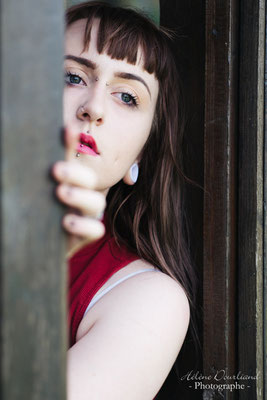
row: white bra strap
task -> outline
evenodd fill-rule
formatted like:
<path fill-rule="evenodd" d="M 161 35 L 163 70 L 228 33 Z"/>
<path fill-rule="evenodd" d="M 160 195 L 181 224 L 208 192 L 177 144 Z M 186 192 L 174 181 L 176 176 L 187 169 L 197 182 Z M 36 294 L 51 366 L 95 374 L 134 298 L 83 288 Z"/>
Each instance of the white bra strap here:
<path fill-rule="evenodd" d="M 129 278 L 140 273 L 148 271 L 158 271 L 158 269 L 154 267 L 149 269 L 144 269 L 131 273 L 112 284 L 102 291 L 99 295 L 95 296 L 91 302 L 89 304 L 83 316 L 84 317 L 89 310 L 99 299 L 116 286 Z"/>

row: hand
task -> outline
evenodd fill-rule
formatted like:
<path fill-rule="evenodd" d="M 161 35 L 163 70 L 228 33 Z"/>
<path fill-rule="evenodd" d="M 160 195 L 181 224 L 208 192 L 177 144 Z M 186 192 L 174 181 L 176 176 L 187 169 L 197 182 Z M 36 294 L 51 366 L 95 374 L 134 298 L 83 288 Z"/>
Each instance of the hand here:
<path fill-rule="evenodd" d="M 69 246 L 70 252 L 68 256 L 72 254 L 85 244 L 93 241 L 103 236 L 105 229 L 103 224 L 98 218 L 104 212 L 105 204 L 105 196 L 94 190 L 97 178 L 94 172 L 88 167 L 79 163 L 78 160 L 73 159 L 73 154 L 78 142 L 78 135 L 73 134 L 68 128 L 65 132 L 66 152 L 66 161 L 59 161 L 55 163 L 52 169 L 52 173 L 54 177 L 59 183 L 56 190 L 56 194 L 61 201 L 77 211 L 77 213 L 69 212 L 65 215 L 62 222 L 64 227 L 70 235 Z"/>

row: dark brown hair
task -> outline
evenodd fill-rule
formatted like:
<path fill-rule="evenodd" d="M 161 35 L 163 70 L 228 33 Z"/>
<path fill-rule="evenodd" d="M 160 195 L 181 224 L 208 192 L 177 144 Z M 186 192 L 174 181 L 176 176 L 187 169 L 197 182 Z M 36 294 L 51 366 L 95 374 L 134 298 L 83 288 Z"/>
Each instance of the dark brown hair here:
<path fill-rule="evenodd" d="M 139 256 L 159 268 L 182 285 L 190 302 L 191 310 L 194 305 L 194 297 L 196 289 L 196 279 L 189 253 L 185 214 L 183 203 L 183 186 L 185 177 L 182 171 L 182 160 L 181 153 L 183 126 L 182 107 L 179 101 L 180 97 L 179 81 L 175 64 L 169 45 L 170 36 L 165 29 L 159 28 L 145 16 L 131 9 L 116 7 L 105 3 L 92 1 L 73 6 L 67 10 L 66 19 L 67 26 L 82 18 L 87 18 L 84 40 L 84 51 L 89 46 L 92 23 L 96 18 L 100 19 L 97 43 L 97 48 L 99 53 L 105 52 L 112 58 L 135 64 L 137 60 L 138 48 L 142 50 L 144 57 L 144 69 L 150 73 L 154 73 L 159 83 L 159 94 L 154 119 L 149 137 L 144 147 L 139 167 L 139 175 L 137 183 L 130 187 L 121 181 L 110 189 L 107 199 L 107 216 L 109 225 L 118 243 L 122 243 L 137 252 Z"/>

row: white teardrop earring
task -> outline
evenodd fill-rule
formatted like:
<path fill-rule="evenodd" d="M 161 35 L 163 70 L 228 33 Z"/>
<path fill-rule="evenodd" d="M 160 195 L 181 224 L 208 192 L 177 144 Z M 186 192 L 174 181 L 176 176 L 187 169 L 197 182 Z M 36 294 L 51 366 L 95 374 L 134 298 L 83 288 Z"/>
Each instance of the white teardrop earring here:
<path fill-rule="evenodd" d="M 131 166 L 130 170 L 130 174 L 131 180 L 134 182 L 132 183 L 136 183 L 136 182 L 138 178 L 139 172 L 139 168 L 137 163 L 135 163 Z"/>

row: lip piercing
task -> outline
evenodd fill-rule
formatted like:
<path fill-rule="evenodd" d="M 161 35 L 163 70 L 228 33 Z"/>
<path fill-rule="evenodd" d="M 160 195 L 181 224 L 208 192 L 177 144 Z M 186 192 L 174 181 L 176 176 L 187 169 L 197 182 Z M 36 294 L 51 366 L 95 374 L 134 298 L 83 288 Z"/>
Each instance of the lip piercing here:
<path fill-rule="evenodd" d="M 80 157 L 80 153 L 78 151 L 76 154 L 76 157 Z M 80 147 L 84 147 L 84 145 L 82 144 L 80 144 Z"/>

